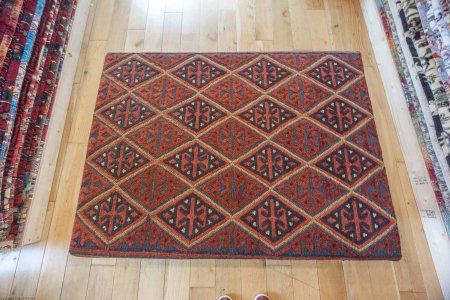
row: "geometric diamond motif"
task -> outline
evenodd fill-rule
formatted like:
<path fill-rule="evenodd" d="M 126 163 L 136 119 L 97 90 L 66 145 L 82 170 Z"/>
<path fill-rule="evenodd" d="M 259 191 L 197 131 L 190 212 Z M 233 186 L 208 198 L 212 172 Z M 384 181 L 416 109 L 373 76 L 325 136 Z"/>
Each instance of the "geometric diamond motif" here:
<path fill-rule="evenodd" d="M 336 137 L 307 120 L 301 118 L 301 120 L 290 126 L 274 136 L 273 141 L 277 142 L 282 145 L 287 149 L 299 155 L 306 160 L 310 160 L 327 149 L 336 142 L 339 140 Z"/>
<path fill-rule="evenodd" d="M 326 208 L 330 203 L 334 202 L 342 196 L 348 191 L 340 185 L 330 180 L 316 171 L 308 168 L 291 177 L 277 186 L 276 191 L 286 197 L 301 208 L 314 215 Z"/>
<path fill-rule="evenodd" d="M 223 70 L 216 66 L 203 59 L 199 58 L 195 58 L 195 59 L 183 65 L 176 70 L 171 73 L 176 76 L 185 82 L 191 85 L 195 88 L 198 89 L 202 88 L 207 85 L 211 82 L 217 79 L 226 73 Z"/>
<path fill-rule="evenodd" d="M 122 195 L 116 191 L 114 191 L 105 196 L 100 197 L 96 199 L 91 203 L 83 208 L 81 212 L 82 217 L 87 220 L 89 224 L 93 225 L 101 231 L 103 238 L 109 241 L 113 239 L 117 236 L 126 231 L 142 220 L 145 216 L 138 208 L 133 205 Z"/>
<path fill-rule="evenodd" d="M 142 127 L 129 134 L 128 137 L 141 147 L 140 148 L 145 150 L 155 157 L 159 157 L 164 154 L 174 149 L 178 146 L 192 139 L 191 136 L 181 129 L 162 117 L 161 117 L 154 120 Z"/>
<path fill-rule="evenodd" d="M 364 247 L 388 228 L 389 228 L 392 222 L 383 211 L 377 208 L 361 198 L 355 196 L 351 196 L 342 203 L 339 203 L 320 219 L 323 224 L 328 228 L 353 244 L 360 248 Z"/>
<path fill-rule="evenodd" d="M 268 99 L 263 99 L 253 106 L 241 113 L 239 117 L 256 127 L 263 130 L 267 133 L 269 133 L 276 129 L 283 124 L 296 116 L 294 113 L 284 108 Z"/>
<path fill-rule="evenodd" d="M 154 68 L 144 60 L 140 59 L 134 56 L 133 58 L 120 63 L 111 69 L 105 72 L 106 74 L 118 80 L 127 86 L 127 87 L 132 88 L 137 85 L 159 74 L 160 72 Z"/>
<path fill-rule="evenodd" d="M 235 111 L 235 110 L 252 101 L 257 98 L 260 94 L 259 92 L 249 85 L 240 80 L 235 76 L 229 76 L 220 82 L 208 88 L 203 94 L 214 100 L 221 105 L 231 111 Z"/>
<path fill-rule="evenodd" d="M 141 102 L 129 96 L 116 103 L 111 104 L 105 107 L 100 113 L 107 119 L 112 122 L 112 124 L 125 131 L 135 125 L 146 120 L 155 114 L 151 109 L 145 106 Z"/>
<path fill-rule="evenodd" d="M 248 81 L 265 90 L 269 89 L 278 84 L 284 79 L 291 74 L 291 72 L 277 64 L 269 60 L 262 58 L 253 63 L 249 66 L 247 66 L 238 73 L 248 80 Z"/>
<path fill-rule="evenodd" d="M 239 219 L 242 224 L 253 232 L 267 240 L 271 245 L 278 244 L 278 242 L 287 238 L 307 219 L 286 201 L 278 198 L 273 195 L 270 195 L 253 204 L 247 209 L 244 212 Z"/>
<path fill-rule="evenodd" d="M 290 106 L 294 107 L 302 113 L 305 113 L 317 104 L 322 102 L 332 94 L 332 93 L 322 88 L 316 84 L 305 78 L 298 76 L 281 86 L 272 92 L 271 95 L 279 100 L 287 102 Z"/>
<path fill-rule="evenodd" d="M 203 147 L 199 143 L 195 143 L 186 146 L 164 160 L 164 163 L 179 172 L 190 180 L 195 181 L 226 164 L 223 160 Z"/>
<path fill-rule="evenodd" d="M 349 86 L 347 89 L 340 93 L 341 96 L 361 106 L 367 110 L 372 111 L 371 103 L 368 92 L 368 89 L 365 81 L 363 77 L 359 81 Z"/>
<path fill-rule="evenodd" d="M 273 183 L 278 179 L 285 176 L 301 165 L 301 163 L 293 158 L 284 153 L 279 149 L 269 144 L 268 144 L 255 151 L 239 163 L 240 165 L 269 183 Z"/>
<path fill-rule="evenodd" d="M 362 184 L 356 189 L 356 192 L 368 199 L 376 203 L 387 211 L 394 216 L 394 211 L 392 202 L 389 188 L 389 184 L 387 178 L 384 168 L 377 172 L 369 178 Z"/>
<path fill-rule="evenodd" d="M 381 158 L 381 149 L 380 145 L 378 141 L 376 129 L 374 119 L 370 120 L 370 121 L 355 132 L 350 135 L 347 139 L 348 140 L 354 143 L 363 149 L 369 152 L 379 158 Z"/>
<path fill-rule="evenodd" d="M 194 100 L 171 111 L 169 114 L 178 121 L 185 125 L 197 133 L 201 131 L 224 116 L 226 114 L 214 106 L 200 98 Z"/>
<path fill-rule="evenodd" d="M 170 199 L 172 199 L 183 192 L 188 189 L 188 186 L 176 177 L 160 167 L 156 165 L 151 166 L 151 167 L 129 179 L 120 186 L 134 198 L 139 201 L 147 208 L 151 210 L 166 202 Z"/>
<path fill-rule="evenodd" d="M 102 76 L 97 97 L 96 108 L 97 109 L 107 103 L 110 103 L 116 99 L 120 98 L 123 95 L 127 92 L 126 90 L 115 83 L 105 76 Z"/>
<path fill-rule="evenodd" d="M 98 118 L 95 116 L 91 126 L 91 131 L 89 137 L 89 141 L 87 153 L 90 154 L 102 147 L 106 145 L 118 137 L 118 135 L 116 132 L 106 125 Z"/>
<path fill-rule="evenodd" d="M 82 182 L 80 190 L 80 203 L 83 203 L 99 195 L 103 192 L 112 187 L 112 184 L 105 177 L 100 175 L 96 170 L 88 165 L 86 165 L 83 174 Z"/>
<path fill-rule="evenodd" d="M 190 97 L 194 95 L 194 92 L 186 87 L 178 83 L 170 77 L 165 75 L 149 83 L 144 85 L 138 89 L 133 92 L 138 95 L 147 101 L 161 110 L 163 110 Z"/>
<path fill-rule="evenodd" d="M 319 82 L 335 90 L 339 88 L 347 83 L 357 76 L 357 74 L 343 64 L 331 58 L 326 59 L 326 60 L 315 66 L 309 71 L 307 73 L 310 77 Z"/>
<path fill-rule="evenodd" d="M 354 185 L 367 175 L 372 169 L 378 166 L 378 163 L 362 153 L 357 149 L 346 144 L 343 144 L 338 148 L 332 151 L 316 163 L 317 166 L 340 181 L 345 183 L 350 186 Z"/>
<path fill-rule="evenodd" d="M 101 151 L 102 152 L 92 159 L 93 163 L 105 170 L 107 174 L 112 175 L 114 178 L 119 179 L 137 169 L 148 162 L 148 159 L 142 156 L 138 151 L 122 140 L 122 141 L 112 145 Z"/>
<path fill-rule="evenodd" d="M 191 193 L 172 204 L 167 208 L 157 214 L 158 218 L 171 229 L 171 231 L 175 236 L 180 237 L 186 242 L 191 243 L 199 239 L 220 224 L 225 220 L 225 216 L 209 203 L 196 194 Z"/>
<path fill-rule="evenodd" d="M 310 116 L 317 120 L 335 132 L 342 135 L 351 130 L 367 117 L 367 115 L 348 103 L 336 98 L 322 106 L 315 112 Z"/>
<path fill-rule="evenodd" d="M 264 193 L 267 189 L 265 186 L 238 169 L 233 167 L 232 167 L 213 177 L 198 187 L 199 190 L 207 195 L 230 212 L 233 213 L 237 211 Z"/>
<path fill-rule="evenodd" d="M 201 137 L 202 141 L 203 141 L 231 159 L 234 159 L 240 156 L 263 141 L 263 138 L 253 130 L 252 130 L 235 119 L 231 118 L 211 130 Z"/>

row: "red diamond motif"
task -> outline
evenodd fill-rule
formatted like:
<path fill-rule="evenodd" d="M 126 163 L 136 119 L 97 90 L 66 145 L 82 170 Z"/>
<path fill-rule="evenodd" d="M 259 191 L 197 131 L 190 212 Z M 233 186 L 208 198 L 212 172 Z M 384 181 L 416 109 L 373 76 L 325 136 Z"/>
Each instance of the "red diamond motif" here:
<path fill-rule="evenodd" d="M 386 213 L 371 204 L 362 198 L 359 198 L 355 196 L 351 196 L 343 202 L 338 203 L 328 211 L 320 219 L 321 223 L 327 228 L 352 244 L 358 248 L 362 248 L 371 242 L 375 238 L 379 236 L 389 228 L 393 222 Z"/>
<path fill-rule="evenodd" d="M 343 143 L 339 148 L 333 150 L 324 157 L 319 160 L 315 165 L 335 178 L 349 186 L 354 186 L 372 170 L 378 166 L 378 163 L 362 153 L 355 148 Z"/>
<path fill-rule="evenodd" d="M 378 141 L 377 134 L 375 126 L 375 122 L 372 120 L 363 126 L 354 133 L 350 135 L 347 139 L 357 145 L 363 149 L 368 151 L 372 154 L 381 159 L 382 152 L 381 154 L 381 149 L 380 145 Z"/>
<path fill-rule="evenodd" d="M 102 115 L 116 128 L 118 128 L 124 131 L 138 124 L 143 122 L 151 117 L 155 114 L 150 108 L 144 105 L 136 99 L 129 96 L 117 102 L 109 105 L 104 108 L 100 113 Z"/>
<path fill-rule="evenodd" d="M 360 78 L 362 79 L 353 84 L 348 87 L 347 89 L 340 93 L 341 96 L 347 99 L 352 101 L 354 103 L 359 105 L 364 108 L 370 112 L 372 112 L 372 108 L 371 103 L 368 92 L 368 89 L 365 81 L 364 78 Z"/>
<path fill-rule="evenodd" d="M 234 213 L 264 193 L 268 189 L 256 180 L 247 175 L 241 171 L 233 167 L 232 167 L 213 177 L 198 187 L 199 190 L 209 196 L 219 204 L 230 212 Z"/>
<path fill-rule="evenodd" d="M 171 106 L 181 102 L 186 99 L 194 95 L 194 92 L 186 87 L 178 83 L 174 80 L 167 76 L 163 76 L 147 84 L 134 91 L 135 94 L 141 97 L 157 108 L 163 110 Z"/>
<path fill-rule="evenodd" d="M 203 99 L 198 98 L 186 104 L 176 108 L 169 113 L 172 117 L 195 132 L 198 133 L 208 127 L 213 123 L 225 116 L 225 113 Z"/>
<path fill-rule="evenodd" d="M 253 173 L 265 181 L 271 184 L 300 166 L 302 164 L 293 158 L 284 153 L 279 149 L 270 144 L 266 144 L 252 153 L 248 157 L 243 159 L 240 163 L 241 166 Z"/>
<path fill-rule="evenodd" d="M 105 196 L 99 197 L 86 206 L 81 209 L 80 214 L 87 223 L 99 229 L 97 232 L 101 232 L 103 239 L 110 241 L 136 225 L 146 218 L 146 216 L 138 207 L 134 205 L 122 195 L 116 191 L 113 192 Z"/>
<path fill-rule="evenodd" d="M 158 157 L 172 150 L 190 140 L 191 140 L 191 136 L 164 118 L 160 117 L 152 121 L 146 125 L 136 130 L 127 136 L 139 145 L 141 149 L 144 149 L 152 155 Z"/>
<path fill-rule="evenodd" d="M 117 133 L 107 126 L 99 119 L 95 116 L 92 123 L 87 153 L 90 154 L 112 141 L 118 137 Z"/>
<path fill-rule="evenodd" d="M 88 165 L 86 165 L 83 173 L 83 177 L 80 192 L 80 204 L 85 202 L 99 195 L 103 192 L 112 187 L 112 184 L 105 177 L 100 174 L 93 168 Z"/>
<path fill-rule="evenodd" d="M 205 134 L 201 138 L 204 142 L 210 145 L 218 151 L 231 159 L 235 159 L 245 153 L 250 149 L 260 144 L 263 140 L 262 136 L 261 136 L 235 119 L 228 119 L 227 121 L 216 127 Z"/>
<path fill-rule="evenodd" d="M 118 80 L 129 88 L 132 88 L 158 75 L 160 72 L 143 59 L 136 56 L 132 56 L 131 58 L 120 62 L 106 72 L 107 75 Z"/>
<path fill-rule="evenodd" d="M 209 173 L 218 169 L 226 165 L 226 162 L 216 155 L 197 143 L 193 143 L 186 146 L 164 160 L 164 163 L 179 172 L 191 181 L 196 181 L 203 177 Z"/>
<path fill-rule="evenodd" d="M 110 103 L 117 99 L 126 94 L 127 91 L 115 83 L 105 76 L 102 76 L 100 83 L 97 99 L 96 106 L 96 110 L 107 103 Z"/>
<path fill-rule="evenodd" d="M 247 66 L 239 72 L 239 76 L 240 75 L 263 90 L 267 90 L 277 85 L 283 81 L 287 77 L 291 74 L 291 72 L 272 61 L 265 58 L 261 58 L 254 62 L 249 66 Z"/>
<path fill-rule="evenodd" d="M 240 80 L 234 76 L 229 76 L 220 82 L 207 89 L 203 94 L 207 96 L 215 101 L 230 111 L 234 111 L 257 98 L 260 94 L 259 92 L 247 84 Z"/>
<path fill-rule="evenodd" d="M 271 93 L 271 95 L 281 101 L 285 101 L 291 106 L 295 108 L 302 113 L 305 113 L 317 104 L 322 102 L 331 95 L 331 93 L 308 80 L 308 79 L 298 76 L 297 76 Z"/>
<path fill-rule="evenodd" d="M 286 197 L 301 208 L 312 215 L 314 215 L 321 211 L 329 205 L 337 200 L 347 192 L 345 188 L 338 184 L 331 181 L 326 177 L 311 169 L 306 169 L 294 175 L 279 185 L 276 189 L 280 194 Z"/>
<path fill-rule="evenodd" d="M 311 160 L 338 141 L 337 137 L 329 133 L 305 119 L 302 119 L 285 129 L 274 137 L 273 140 L 293 152 L 297 154 L 302 158 L 306 160 Z"/>
<path fill-rule="evenodd" d="M 246 228 L 257 235 L 261 237 L 272 246 L 280 245 L 282 240 L 284 240 L 291 236 L 301 224 L 307 221 L 307 217 L 301 214 L 299 210 L 286 201 L 276 197 L 272 194 L 256 202 L 246 209 L 242 213 L 237 220 Z"/>
<path fill-rule="evenodd" d="M 253 106 L 241 113 L 239 117 L 246 121 L 248 123 L 262 130 L 267 133 L 269 133 L 277 129 L 278 127 L 292 119 L 296 116 L 294 113 L 286 109 L 272 101 L 268 99 L 263 99 Z"/>
<path fill-rule="evenodd" d="M 367 115 L 355 107 L 351 105 L 347 102 L 336 98 L 321 107 L 310 116 L 317 120 L 338 134 L 342 135 L 351 130 L 360 123 L 367 118 Z"/>
<path fill-rule="evenodd" d="M 356 192 L 370 200 L 376 203 L 387 211 L 393 216 L 394 214 L 394 210 L 390 193 L 389 186 L 386 174 L 384 168 L 383 168 L 368 179 L 356 189 Z"/>
<path fill-rule="evenodd" d="M 173 175 L 158 166 L 154 165 L 151 167 L 129 179 L 120 186 L 135 199 L 141 202 L 144 206 L 150 210 L 152 210 L 171 199 L 172 199 L 179 195 L 183 192 L 188 189 L 187 185 Z"/>
<path fill-rule="evenodd" d="M 171 72 L 176 76 L 185 82 L 197 89 L 203 88 L 210 83 L 216 80 L 225 74 L 226 72 L 217 66 L 212 64 L 205 60 L 198 57 L 183 65 L 179 68 Z"/>
<path fill-rule="evenodd" d="M 93 163 L 105 171 L 109 175 L 113 176 L 114 178 L 119 179 L 131 173 L 148 162 L 148 160 L 135 149 L 128 144 L 124 141 L 119 141 L 119 142 L 107 147 L 95 157 L 90 159 Z"/>
<path fill-rule="evenodd" d="M 227 218 L 213 204 L 200 197 L 199 195 L 192 193 L 172 203 L 166 208 L 157 214 L 158 219 L 177 237 L 189 244 L 194 243 L 225 222 Z"/>

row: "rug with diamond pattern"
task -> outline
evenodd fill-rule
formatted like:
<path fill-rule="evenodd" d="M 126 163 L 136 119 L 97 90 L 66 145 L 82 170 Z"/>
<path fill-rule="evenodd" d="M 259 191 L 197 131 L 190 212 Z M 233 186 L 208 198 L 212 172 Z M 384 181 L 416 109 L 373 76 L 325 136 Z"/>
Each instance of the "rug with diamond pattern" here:
<path fill-rule="evenodd" d="M 395 259 L 401 256 L 398 231 L 365 79 L 360 54 L 352 52 L 281 52 L 277 53 L 138 53 L 111 53 L 106 57 L 93 119 L 70 252 L 75 255 L 188 258 Z"/>

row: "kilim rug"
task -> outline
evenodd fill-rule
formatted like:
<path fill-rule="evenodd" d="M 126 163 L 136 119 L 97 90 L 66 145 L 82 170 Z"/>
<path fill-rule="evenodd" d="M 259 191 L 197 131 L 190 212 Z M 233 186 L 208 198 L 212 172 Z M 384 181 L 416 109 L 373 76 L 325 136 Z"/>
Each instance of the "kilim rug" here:
<path fill-rule="evenodd" d="M 180 53 L 174 54 L 152 53 L 133 54 L 113 53 L 107 55 L 101 80 L 90 137 L 70 252 L 77 255 L 104 256 L 195 258 L 386 259 L 397 260 L 401 255 L 398 231 L 364 75 L 360 54 L 352 52 L 285 52 L 281 53 Z"/>

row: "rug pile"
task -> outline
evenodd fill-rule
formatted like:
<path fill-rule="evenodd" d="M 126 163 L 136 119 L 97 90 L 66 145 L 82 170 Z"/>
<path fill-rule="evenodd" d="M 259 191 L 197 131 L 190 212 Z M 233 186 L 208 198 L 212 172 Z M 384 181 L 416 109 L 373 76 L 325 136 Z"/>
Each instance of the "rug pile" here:
<path fill-rule="evenodd" d="M 390 259 L 400 259 L 400 243 L 386 175 L 359 52 L 333 52 L 287 53 L 179 53 L 175 54 L 149 53 L 136 54 L 112 53 L 106 57 L 93 120 L 70 251 L 76 255 L 105 256 L 197 258 Z"/>

